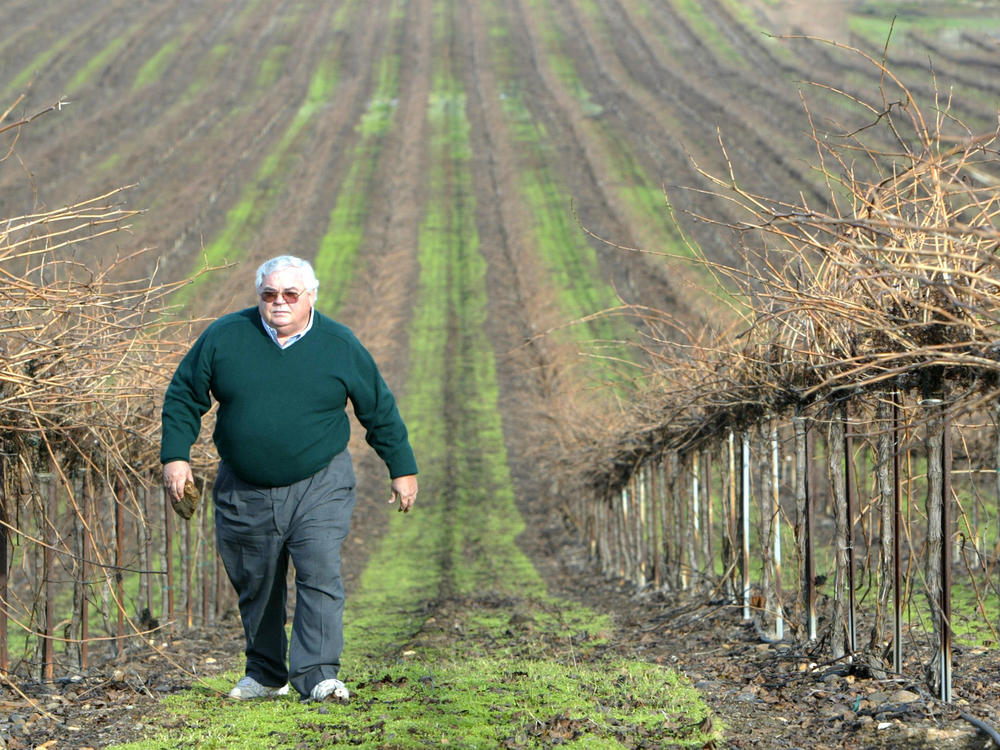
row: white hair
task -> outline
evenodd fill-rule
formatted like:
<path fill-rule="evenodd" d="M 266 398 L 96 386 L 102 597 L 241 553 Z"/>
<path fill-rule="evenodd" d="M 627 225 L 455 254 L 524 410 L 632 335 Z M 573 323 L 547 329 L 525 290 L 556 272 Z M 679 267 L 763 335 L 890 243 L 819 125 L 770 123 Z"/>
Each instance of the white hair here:
<path fill-rule="evenodd" d="M 289 255 L 283 255 L 269 259 L 259 266 L 256 272 L 255 285 L 258 292 L 262 289 L 264 278 L 278 271 L 289 267 L 299 269 L 302 273 L 307 291 L 312 292 L 315 298 L 319 283 L 312 266 L 307 260 Z"/>

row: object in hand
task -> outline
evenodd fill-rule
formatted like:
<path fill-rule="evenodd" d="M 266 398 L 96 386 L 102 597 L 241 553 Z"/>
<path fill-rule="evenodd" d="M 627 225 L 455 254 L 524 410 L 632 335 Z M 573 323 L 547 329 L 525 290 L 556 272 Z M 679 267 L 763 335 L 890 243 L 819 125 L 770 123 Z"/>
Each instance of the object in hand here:
<path fill-rule="evenodd" d="M 198 505 L 200 498 L 200 494 L 193 483 L 187 482 L 185 485 L 182 497 L 177 501 L 172 503 L 173 508 L 183 519 L 190 519 L 194 513 Z"/>

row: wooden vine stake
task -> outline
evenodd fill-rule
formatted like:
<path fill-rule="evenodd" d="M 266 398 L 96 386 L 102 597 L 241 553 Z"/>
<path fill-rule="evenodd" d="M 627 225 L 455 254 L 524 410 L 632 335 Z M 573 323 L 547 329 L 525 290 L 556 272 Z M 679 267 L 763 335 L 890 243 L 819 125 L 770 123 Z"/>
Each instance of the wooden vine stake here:
<path fill-rule="evenodd" d="M 183 559 L 182 557 L 185 601 L 185 624 L 187 628 L 191 628 L 193 624 L 193 605 L 192 598 L 194 585 L 193 580 L 195 556 L 191 525 L 188 521 L 181 524 L 183 541 Z"/>
<path fill-rule="evenodd" d="M 116 479 L 116 492 L 113 497 L 114 503 L 115 533 L 115 588 L 116 622 L 116 637 L 115 641 L 116 655 L 122 655 L 125 643 L 124 577 L 123 572 L 125 561 L 124 541 L 125 537 L 125 516 L 124 512 L 125 496 L 125 486 L 124 479 L 120 474 Z"/>
<path fill-rule="evenodd" d="M 774 612 L 775 620 L 775 638 L 781 640 L 784 636 L 784 616 L 781 593 L 781 569 L 780 496 L 780 464 L 777 425 L 776 420 L 771 423 L 771 467 L 772 471 L 771 504 L 771 523 L 770 527 L 772 552 L 773 570 L 772 578 L 773 600 L 768 602 L 768 609 Z"/>
<path fill-rule="evenodd" d="M 703 482 L 701 482 L 702 498 L 702 558 L 708 582 L 714 579 L 714 549 L 713 532 L 714 520 L 712 494 L 712 453 L 708 450 L 701 452 Z"/>
<path fill-rule="evenodd" d="M 700 457 L 698 451 L 694 451 L 690 457 L 691 477 L 691 485 L 690 520 L 689 525 L 691 533 L 688 537 L 687 545 L 688 549 L 688 564 L 690 571 L 689 581 L 701 568 L 698 558 L 701 547 L 701 516 L 700 497 L 701 493 L 700 484 Z"/>
<path fill-rule="evenodd" d="M 940 398 L 928 398 L 920 402 L 930 411 L 927 426 L 927 491 L 926 502 L 927 524 L 927 553 L 925 564 L 928 602 L 932 617 L 934 637 L 938 645 L 936 657 L 927 667 L 927 681 L 943 701 L 949 702 L 951 698 L 950 578 L 951 547 L 950 542 L 950 469 L 951 449 L 947 408 Z"/>
<path fill-rule="evenodd" d="M 750 501 L 751 493 L 750 470 L 750 438 L 749 431 L 744 431 L 742 438 L 741 463 L 741 551 L 742 588 L 743 620 L 751 620 L 750 603 L 751 588 L 750 577 Z"/>
<path fill-rule="evenodd" d="M 994 442 L 994 454 L 993 452 L 994 466 L 995 509 L 998 518 L 1000 518 L 1000 401 L 994 406 L 994 423 L 995 427 Z M 1000 534 L 998 532 L 997 539 L 998 546 L 1000 544 Z M 1000 553 L 1000 546 L 996 549 Z M 997 626 L 1000 627 L 1000 621 Z"/>
<path fill-rule="evenodd" d="M 44 588 L 45 595 L 44 612 L 44 628 L 42 634 L 42 677 L 46 680 L 54 680 L 54 638 L 56 619 L 54 608 L 55 600 L 55 579 L 54 556 L 56 542 L 57 496 L 58 485 L 50 463 L 50 470 L 44 477 L 42 484 L 46 506 L 46 514 L 49 522 L 44 524 L 43 538 L 45 543 L 43 554 Z"/>
<path fill-rule="evenodd" d="M 90 613 L 89 570 L 88 561 L 93 551 L 94 542 L 93 535 L 95 527 L 93 515 L 93 481 L 92 472 L 88 470 L 84 474 L 81 484 L 81 497 L 83 524 L 84 528 L 81 541 L 81 563 L 80 568 L 81 576 L 80 627 L 80 668 L 86 670 L 89 665 L 89 619 Z"/>
<path fill-rule="evenodd" d="M 848 598 L 847 621 L 847 652 L 852 655 L 857 652 L 856 621 L 855 566 L 854 545 L 854 528 L 857 506 L 857 489 L 854 460 L 854 443 L 849 414 L 848 405 L 845 401 L 842 413 L 844 437 L 844 479 L 846 494 L 846 534 L 843 538 L 847 561 L 847 588 Z"/>
<path fill-rule="evenodd" d="M 795 450 L 796 480 L 795 484 L 796 526 L 795 531 L 799 560 L 799 607 L 805 618 L 808 641 L 816 640 L 815 575 L 815 565 L 813 545 L 812 510 L 809 492 L 809 449 L 808 423 L 804 416 L 797 410 L 793 422 L 795 441 Z"/>
<path fill-rule="evenodd" d="M 148 618 L 152 618 L 154 613 L 153 594 L 153 538 L 155 527 L 153 520 L 153 510 L 150 497 L 152 482 L 151 476 L 147 475 L 146 479 L 139 491 L 142 493 L 142 517 L 137 529 L 142 573 L 140 574 L 141 588 L 144 596 L 139 598 L 144 601 L 145 610 Z"/>
<path fill-rule="evenodd" d="M 683 464 L 679 455 L 672 451 L 669 455 L 669 464 L 671 476 L 670 485 L 670 502 L 669 506 L 673 514 L 670 527 L 672 568 L 675 572 L 673 585 L 677 591 L 687 589 L 688 573 L 684 560 L 685 541 L 683 537 L 685 533 L 685 508 L 687 503 L 686 480 Z"/>
<path fill-rule="evenodd" d="M 941 422 L 942 441 L 941 526 L 941 559 L 942 577 L 940 641 L 941 679 L 940 699 L 945 702 L 952 702 L 952 644 L 951 621 L 951 567 L 953 546 L 950 541 L 952 534 L 952 503 L 951 480 L 952 446 L 949 415 L 943 407 Z"/>
<path fill-rule="evenodd" d="M 10 533 L 8 525 L 8 507 L 12 506 L 10 499 L 11 494 L 9 488 L 13 487 L 13 477 L 9 476 L 6 445 L 0 442 L 0 672 L 9 673 L 8 628 L 8 611 L 7 604 L 9 600 L 8 587 L 8 580 L 10 565 L 9 553 L 10 543 Z"/>
<path fill-rule="evenodd" d="M 846 487 L 844 472 L 845 468 L 844 411 L 843 403 L 832 407 L 829 428 L 828 451 L 828 466 L 834 515 L 834 553 L 835 575 L 831 619 L 830 649 L 832 657 L 836 660 L 845 657 L 846 638 L 844 590 L 846 585 L 847 569 L 847 541 L 848 529 Z"/>
<path fill-rule="evenodd" d="M 213 585 L 213 577 L 210 572 L 214 570 L 214 546 L 209 542 L 212 538 L 209 522 L 209 507 L 212 503 L 207 496 L 207 482 L 203 484 L 200 514 L 200 531 L 202 542 L 202 553 L 199 568 L 202 573 L 201 601 L 202 609 L 202 624 L 207 625 L 214 621 L 214 610 L 210 607 L 211 597 L 210 593 Z"/>
<path fill-rule="evenodd" d="M 874 654 L 878 651 L 885 637 L 885 620 L 890 609 L 889 598 L 894 586 L 893 570 L 895 559 L 894 498 L 893 464 L 894 460 L 894 430 L 893 413 L 895 393 L 889 392 L 881 395 L 876 404 L 875 420 L 878 430 L 876 441 L 876 478 L 880 527 L 878 592 L 876 605 L 875 620 L 872 627 L 868 650 Z"/>
<path fill-rule="evenodd" d="M 670 586 L 670 572 L 667 552 L 668 548 L 668 535 L 669 531 L 668 516 L 670 499 L 669 494 L 667 456 L 663 454 L 657 463 L 656 469 L 659 500 L 659 515 L 656 519 L 660 529 L 660 542 L 656 555 L 662 570 L 661 585 Z"/>
<path fill-rule="evenodd" d="M 761 623 L 764 628 L 770 628 L 770 638 L 776 637 L 777 624 L 775 584 L 774 575 L 775 567 L 773 534 L 775 530 L 772 504 L 773 498 L 773 478 L 771 468 L 770 431 L 766 422 L 760 424 L 758 437 L 759 451 L 758 472 L 760 477 L 759 508 L 759 534 L 763 600 Z M 772 621 L 775 627 L 769 626 Z"/>
<path fill-rule="evenodd" d="M 647 580 L 647 553 L 646 538 L 647 528 L 646 523 L 644 473 L 644 462 L 638 468 L 634 474 L 632 483 L 633 491 L 633 503 L 635 518 L 635 539 L 637 559 L 637 568 L 635 582 L 639 587 L 644 586 Z"/>
<path fill-rule="evenodd" d="M 737 601 L 735 574 L 738 564 L 737 542 L 738 534 L 736 461 L 735 456 L 735 434 L 730 430 L 727 441 L 727 456 L 726 509 L 725 570 L 726 586 L 732 601 Z"/>
<path fill-rule="evenodd" d="M 893 546 L 893 671 L 900 675 L 902 671 L 902 614 L 903 592 L 901 546 L 902 522 L 902 473 L 901 458 L 902 448 L 900 434 L 900 414 L 903 397 L 898 392 L 894 394 L 892 407 L 893 483 L 893 517 L 892 524 Z"/>
<path fill-rule="evenodd" d="M 175 599 L 174 595 L 175 587 L 173 530 L 173 513 L 170 500 L 163 488 L 159 487 L 159 491 L 161 495 L 164 519 L 164 568 L 166 572 L 166 584 L 164 588 L 165 596 L 164 610 L 168 621 L 173 622 L 175 617 Z"/>
<path fill-rule="evenodd" d="M 653 579 L 654 585 L 657 589 L 663 584 L 662 556 L 661 551 L 662 540 L 661 497 L 662 482 L 660 481 L 661 473 L 661 462 L 656 460 L 650 470 L 651 497 L 653 568 Z"/>

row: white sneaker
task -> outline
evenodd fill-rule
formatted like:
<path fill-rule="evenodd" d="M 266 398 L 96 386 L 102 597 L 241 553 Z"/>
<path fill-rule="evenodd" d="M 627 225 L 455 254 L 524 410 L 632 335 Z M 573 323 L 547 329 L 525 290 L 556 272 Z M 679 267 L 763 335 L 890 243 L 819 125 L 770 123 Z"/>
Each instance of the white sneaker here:
<path fill-rule="evenodd" d="M 338 679 L 330 678 L 317 683 L 313 688 L 310 694 L 310 698 L 315 701 L 333 701 L 345 703 L 349 701 L 350 695 L 349 691 L 345 684 Z"/>
<path fill-rule="evenodd" d="M 228 694 L 230 698 L 238 700 L 246 700 L 275 697 L 286 695 L 290 689 L 287 683 L 281 687 L 271 687 L 263 686 L 252 677 L 247 675 L 238 681 L 236 685 Z"/>

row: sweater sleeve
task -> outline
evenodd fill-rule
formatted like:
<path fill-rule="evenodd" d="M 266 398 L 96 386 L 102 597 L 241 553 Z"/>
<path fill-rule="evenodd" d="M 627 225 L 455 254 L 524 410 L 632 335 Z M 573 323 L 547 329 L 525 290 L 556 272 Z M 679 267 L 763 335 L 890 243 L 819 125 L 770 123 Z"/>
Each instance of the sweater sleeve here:
<path fill-rule="evenodd" d="M 210 346 L 208 342 L 209 332 L 205 330 L 179 364 L 166 391 L 161 416 L 161 446 L 160 457 L 161 463 L 177 460 L 190 460 L 190 449 L 200 433 L 202 416 L 211 409 L 211 375 Z"/>
<path fill-rule="evenodd" d="M 399 413 L 395 398 L 382 377 L 371 355 L 360 343 L 355 341 L 353 352 L 353 376 L 348 394 L 359 422 L 366 429 L 366 440 L 387 466 L 391 478 L 414 474 L 418 471 L 414 454 L 408 438 L 408 431 Z"/>

